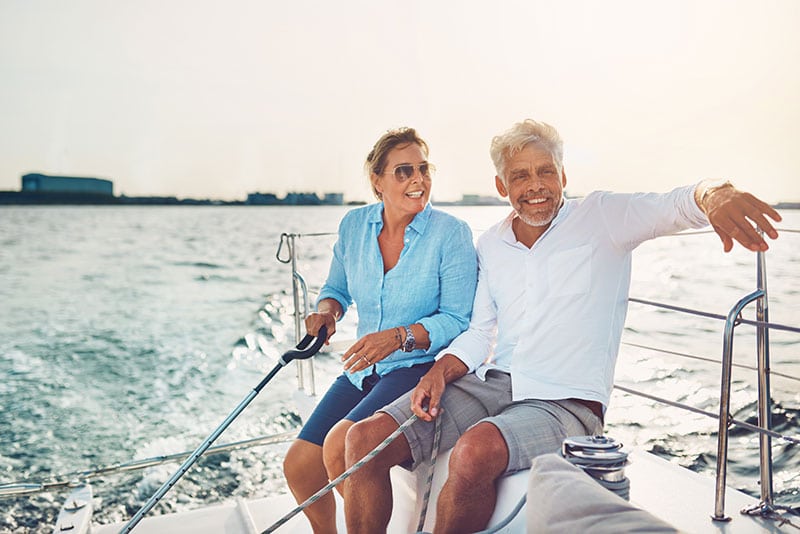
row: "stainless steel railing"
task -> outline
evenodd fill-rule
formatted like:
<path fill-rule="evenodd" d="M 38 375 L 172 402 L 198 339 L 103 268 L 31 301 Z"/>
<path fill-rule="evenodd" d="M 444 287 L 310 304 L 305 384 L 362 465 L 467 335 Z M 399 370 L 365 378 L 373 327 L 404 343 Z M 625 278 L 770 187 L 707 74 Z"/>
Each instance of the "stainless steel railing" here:
<path fill-rule="evenodd" d="M 765 254 L 759 251 L 756 258 L 756 290 L 743 297 L 734 305 L 726 316 L 630 297 L 629 301 L 679 312 L 725 320 L 722 357 L 721 362 L 721 384 L 719 413 L 718 417 L 708 412 L 670 401 L 614 384 L 615 388 L 694 412 L 718 418 L 719 424 L 717 451 L 714 512 L 712 518 L 716 521 L 726 521 L 731 519 L 724 514 L 729 428 L 734 424 L 759 433 L 760 504 L 742 513 L 769 513 L 774 510 L 773 487 L 772 437 L 780 438 L 793 443 L 800 443 L 800 439 L 775 433 L 772 429 L 772 403 L 770 391 L 769 329 L 773 329 L 800 333 L 800 328 L 769 322 L 766 264 Z M 734 366 L 757 370 L 758 396 L 757 404 L 758 420 L 757 426 L 734 420 L 730 413 L 731 371 Z M 757 367 L 733 365 L 733 344 L 735 328 L 742 324 L 749 324 L 756 327 Z M 744 320 L 741 315 L 744 308 L 754 302 L 756 303 L 756 321 Z M 695 358 L 694 356 L 638 345 L 633 345 L 661 352 Z M 781 374 L 786 378 L 798 380 L 798 378 Z"/>
<path fill-rule="evenodd" d="M 296 239 L 303 237 L 312 237 L 337 235 L 333 233 L 313 233 L 309 234 L 281 233 L 276 259 L 282 263 L 291 265 L 291 275 L 293 303 L 293 315 L 295 334 L 295 341 L 298 342 L 303 337 L 302 326 L 303 321 L 310 311 L 311 305 L 308 294 L 308 287 L 305 280 L 296 267 L 298 257 L 296 245 Z M 313 397 L 316 393 L 316 383 L 313 359 L 296 361 L 298 389 Z M 285 245 L 288 257 L 280 257 Z"/>

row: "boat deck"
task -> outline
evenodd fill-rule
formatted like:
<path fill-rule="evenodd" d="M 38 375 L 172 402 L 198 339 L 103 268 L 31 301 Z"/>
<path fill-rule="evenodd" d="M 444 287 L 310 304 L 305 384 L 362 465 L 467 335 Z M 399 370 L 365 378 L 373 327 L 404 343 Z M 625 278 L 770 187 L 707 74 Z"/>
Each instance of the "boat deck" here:
<path fill-rule="evenodd" d="M 631 503 L 645 510 L 676 527 L 680 531 L 690 533 L 753 533 L 788 532 L 789 525 L 779 528 L 778 522 L 741 514 L 742 509 L 758 504 L 758 500 L 732 488 L 728 488 L 725 495 L 725 515 L 732 519 L 727 522 L 713 521 L 715 497 L 715 482 L 713 478 L 670 463 L 666 460 L 646 452 L 635 451 L 629 456 L 630 464 L 625 468 L 626 475 L 631 481 Z"/>
<path fill-rule="evenodd" d="M 696 533 L 754 533 L 787 532 L 791 525 L 780 526 L 778 522 L 739 514 L 741 509 L 757 504 L 757 500 L 739 491 L 729 488 L 726 493 L 725 510 L 731 520 L 727 522 L 713 521 L 715 484 L 713 478 L 687 470 L 646 452 L 634 451 L 629 455 L 630 463 L 626 468 L 626 474 L 631 481 L 631 502 L 674 526 L 681 532 Z M 295 502 L 289 494 L 267 498 L 248 500 L 240 499 L 192 511 L 145 518 L 135 529 L 136 534 L 176 533 L 196 534 L 211 533 L 240 534 L 260 533 L 295 507 Z M 298 514 L 279 528 L 277 532 L 304 534 L 313 532 L 303 514 Z M 395 533 L 413 532 L 413 527 L 409 530 L 409 521 L 400 517 L 414 517 L 413 509 L 397 510 L 388 531 Z M 527 482 L 527 477 L 521 472 L 510 481 L 513 488 L 505 488 L 507 493 L 516 492 L 518 496 Z M 95 525 L 91 531 L 95 534 L 116 534 L 125 524 Z M 499 532 L 524 532 L 524 508 L 519 517 Z M 341 500 L 337 498 L 339 508 L 338 521 L 341 533 L 345 531 L 341 511 Z M 430 510 L 425 527 L 428 531 L 432 528 L 433 511 Z M 443 474 L 434 479 L 434 488 L 444 478 Z M 518 498 L 505 499 L 511 508 Z M 496 513 L 492 523 L 496 523 L 503 515 Z M 407 502 L 414 500 L 409 494 Z"/>

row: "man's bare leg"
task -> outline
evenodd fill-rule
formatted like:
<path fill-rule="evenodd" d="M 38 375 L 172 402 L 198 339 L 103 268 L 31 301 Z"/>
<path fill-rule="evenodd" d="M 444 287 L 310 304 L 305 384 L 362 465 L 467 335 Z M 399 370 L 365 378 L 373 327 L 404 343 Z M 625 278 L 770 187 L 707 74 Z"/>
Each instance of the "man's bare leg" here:
<path fill-rule="evenodd" d="M 509 459 L 508 448 L 499 430 L 492 423 L 480 423 L 461 436 L 454 447 L 449 460 L 448 478 L 439 494 L 434 534 L 458 534 L 466 532 L 477 532 L 485 529 L 493 512 L 496 500 L 496 482 L 505 472 Z"/>
<path fill-rule="evenodd" d="M 376 534 L 386 531 L 392 513 L 392 492 L 389 471 L 391 467 L 411 460 L 411 451 L 405 436 L 400 436 L 378 455 L 360 468 L 343 482 L 344 490 L 345 515 L 348 534 Z M 386 413 L 378 413 L 353 425 L 347 433 L 345 444 L 345 457 L 347 469 L 358 462 L 400 426 Z"/>

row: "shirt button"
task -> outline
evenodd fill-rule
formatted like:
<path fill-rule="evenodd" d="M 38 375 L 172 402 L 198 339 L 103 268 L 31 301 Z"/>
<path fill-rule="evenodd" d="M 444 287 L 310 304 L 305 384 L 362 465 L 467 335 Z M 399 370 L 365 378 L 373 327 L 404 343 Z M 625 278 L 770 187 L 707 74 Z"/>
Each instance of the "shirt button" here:
<path fill-rule="evenodd" d="M 409 238 L 405 238 L 404 242 L 407 243 L 411 242 L 410 241 L 410 239 Z"/>

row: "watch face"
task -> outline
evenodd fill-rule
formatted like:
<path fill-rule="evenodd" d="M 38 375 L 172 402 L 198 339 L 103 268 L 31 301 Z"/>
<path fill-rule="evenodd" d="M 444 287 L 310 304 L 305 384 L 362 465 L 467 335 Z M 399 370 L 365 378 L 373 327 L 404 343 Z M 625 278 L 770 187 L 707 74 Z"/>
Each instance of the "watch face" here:
<path fill-rule="evenodd" d="M 403 352 L 410 352 L 414 350 L 415 344 L 415 338 L 412 331 L 410 327 L 406 327 L 406 338 L 405 342 L 403 346 Z"/>

